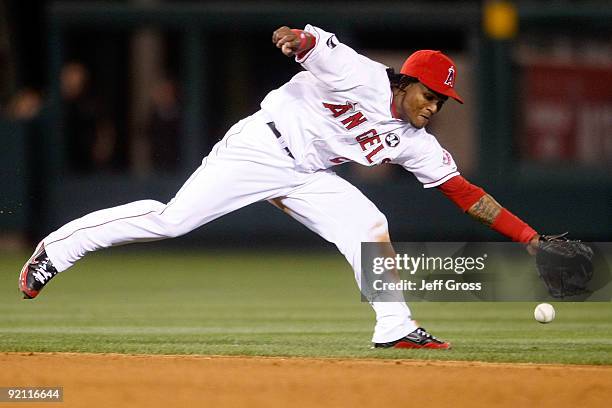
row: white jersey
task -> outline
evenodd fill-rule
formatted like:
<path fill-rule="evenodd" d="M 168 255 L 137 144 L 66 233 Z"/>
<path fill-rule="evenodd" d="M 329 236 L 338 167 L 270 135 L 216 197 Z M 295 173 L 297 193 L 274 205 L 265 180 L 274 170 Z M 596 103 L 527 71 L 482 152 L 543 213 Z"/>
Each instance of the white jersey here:
<path fill-rule="evenodd" d="M 295 159 L 297 166 L 306 172 L 312 172 L 350 161 L 370 166 L 386 163 L 398 164 L 414 174 L 425 187 L 434 187 L 459 174 L 452 156 L 442 148 L 434 136 L 423 129 L 416 129 L 409 123 L 393 117 L 391 111 L 392 93 L 385 66 L 362 55 L 338 41 L 334 34 L 308 24 L 304 30 L 316 36 L 316 45 L 307 54 L 295 59 L 307 70 L 295 75 L 288 83 L 269 93 L 261 103 L 262 109 L 281 133 Z"/>

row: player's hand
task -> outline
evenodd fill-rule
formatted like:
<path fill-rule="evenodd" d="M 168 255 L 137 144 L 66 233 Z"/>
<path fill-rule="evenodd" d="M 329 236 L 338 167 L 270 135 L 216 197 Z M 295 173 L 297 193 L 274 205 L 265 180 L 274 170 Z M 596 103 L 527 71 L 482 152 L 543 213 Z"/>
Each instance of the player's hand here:
<path fill-rule="evenodd" d="M 539 247 L 540 238 L 540 234 L 536 234 L 530 241 L 527 245 L 526 247 L 527 251 L 530 255 L 536 255 Z"/>
<path fill-rule="evenodd" d="M 272 41 L 276 46 L 278 48 L 280 48 L 283 54 L 290 57 L 295 55 L 298 51 L 300 46 L 301 41 L 300 37 L 287 26 L 282 26 L 273 32 Z"/>

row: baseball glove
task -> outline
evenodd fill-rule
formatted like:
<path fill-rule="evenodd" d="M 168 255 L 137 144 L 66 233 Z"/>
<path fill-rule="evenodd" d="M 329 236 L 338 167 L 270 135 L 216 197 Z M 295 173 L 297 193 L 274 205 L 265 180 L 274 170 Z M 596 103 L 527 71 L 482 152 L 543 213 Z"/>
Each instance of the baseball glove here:
<path fill-rule="evenodd" d="M 588 293 L 587 285 L 593 275 L 593 250 L 587 245 L 578 240 L 571 240 L 566 237 L 567 233 L 554 236 L 541 235 L 536 258 L 536 263 L 539 276 L 543 281 L 552 297 L 561 298 Z"/>

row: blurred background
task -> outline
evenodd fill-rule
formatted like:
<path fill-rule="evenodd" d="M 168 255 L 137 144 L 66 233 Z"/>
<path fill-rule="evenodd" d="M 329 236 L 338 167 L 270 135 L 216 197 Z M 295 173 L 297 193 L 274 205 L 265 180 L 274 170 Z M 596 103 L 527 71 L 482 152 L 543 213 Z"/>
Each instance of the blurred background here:
<path fill-rule="evenodd" d="M 168 202 L 218 139 L 236 121 L 258 110 L 261 99 L 301 69 L 293 60 L 283 56 L 271 43 L 272 31 L 282 25 L 301 28 L 307 23 L 322 27 L 359 52 L 399 70 L 404 59 L 416 49 L 439 49 L 450 55 L 458 65 L 457 89 L 467 104 L 448 103 L 429 129 L 454 156 L 462 173 L 543 233 L 571 232 L 573 236 L 594 241 L 612 240 L 612 3 L 608 1 L 360 1 L 224 2 L 147 0 L 62 2 L 56 1 L 0 0 L 0 167 L 2 186 L 0 197 L 0 248 L 22 247 L 36 241 L 68 221 L 94 210 L 146 198 Z M 345 164 L 336 170 L 356 185 L 388 216 L 394 241 L 463 241 L 506 240 L 463 214 L 436 190 L 424 190 L 414 177 L 397 166 L 366 168 Z M 270 245 L 320 245 L 322 240 L 268 204 L 260 202 L 214 222 L 174 242 L 211 246 Z"/>

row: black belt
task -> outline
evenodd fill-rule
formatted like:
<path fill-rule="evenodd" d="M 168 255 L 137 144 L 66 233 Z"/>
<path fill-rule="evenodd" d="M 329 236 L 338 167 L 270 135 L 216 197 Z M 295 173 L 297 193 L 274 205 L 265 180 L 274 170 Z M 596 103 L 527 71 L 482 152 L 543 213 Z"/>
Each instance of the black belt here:
<path fill-rule="evenodd" d="M 282 137 L 281 133 L 278 131 L 276 127 L 274 122 L 268 122 L 267 124 L 268 126 L 275 135 L 277 139 L 281 139 Z M 294 157 L 290 150 L 287 146 L 283 146 L 281 145 L 284 149 L 290 158 L 294 159 Z"/>

